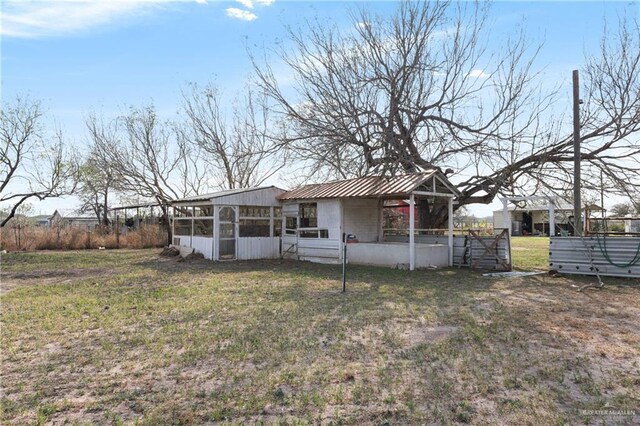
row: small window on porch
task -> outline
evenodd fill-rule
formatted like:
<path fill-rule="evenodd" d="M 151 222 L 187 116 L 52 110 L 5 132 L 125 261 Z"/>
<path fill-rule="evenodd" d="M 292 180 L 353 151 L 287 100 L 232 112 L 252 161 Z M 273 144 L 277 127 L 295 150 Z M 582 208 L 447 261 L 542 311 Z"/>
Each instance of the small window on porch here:
<path fill-rule="evenodd" d="M 197 217 L 213 217 L 213 206 L 211 205 L 205 205 L 201 206 L 195 206 L 194 209 L 194 215 Z"/>
<path fill-rule="evenodd" d="M 174 234 L 184 236 L 191 236 L 192 232 L 192 219 L 175 219 L 174 226 Z"/>
<path fill-rule="evenodd" d="M 213 219 L 207 219 L 205 220 L 194 220 L 194 236 L 213 237 Z"/>
<path fill-rule="evenodd" d="M 263 220 L 259 219 L 240 219 L 239 228 L 239 237 L 270 237 L 270 219 Z"/>
<path fill-rule="evenodd" d="M 300 214 L 300 228 L 314 228 L 318 226 L 317 217 L 317 203 L 302 203 L 299 208 Z"/>

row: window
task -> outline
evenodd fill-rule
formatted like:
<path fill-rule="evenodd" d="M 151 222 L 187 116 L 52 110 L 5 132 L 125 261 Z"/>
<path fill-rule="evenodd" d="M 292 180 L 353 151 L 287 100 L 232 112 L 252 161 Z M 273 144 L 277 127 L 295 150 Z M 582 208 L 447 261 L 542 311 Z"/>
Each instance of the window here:
<path fill-rule="evenodd" d="M 234 222 L 236 218 L 234 209 L 231 207 L 222 207 L 219 212 L 219 219 L 220 221 L 229 222 Z"/>
<path fill-rule="evenodd" d="M 193 207 L 187 206 L 174 206 L 174 217 L 192 217 L 193 215 Z"/>
<path fill-rule="evenodd" d="M 198 236 L 213 237 L 213 219 L 207 219 L 205 220 L 194 220 L 194 236 Z"/>
<path fill-rule="evenodd" d="M 328 238 L 328 230 L 326 229 L 318 229 L 314 230 L 300 230 L 299 233 L 299 237 L 302 238 Z"/>
<path fill-rule="evenodd" d="M 294 235 L 296 234 L 297 224 L 297 218 L 295 217 L 287 216 L 285 219 L 285 233 L 289 235 Z"/>
<path fill-rule="evenodd" d="M 205 205 L 203 206 L 195 206 L 194 209 L 194 215 L 197 217 L 212 217 L 213 215 L 213 206 L 211 205 Z"/>
<path fill-rule="evenodd" d="M 274 207 L 274 217 L 277 218 L 282 218 L 282 208 L 280 207 Z"/>
<path fill-rule="evenodd" d="M 192 221 L 189 219 L 181 219 L 183 220 L 178 219 L 174 221 L 174 234 L 176 235 L 187 236 L 191 236 L 192 232 Z"/>
<path fill-rule="evenodd" d="M 252 206 L 240 206 L 240 217 L 251 218 L 257 218 L 261 217 L 268 218 L 270 217 L 270 207 Z"/>
<path fill-rule="evenodd" d="M 270 220 L 252 219 L 240 219 L 239 237 L 270 237 Z"/>
<path fill-rule="evenodd" d="M 300 228 L 314 228 L 318 226 L 317 221 L 317 203 L 302 203 L 299 208 L 300 216 Z"/>
<path fill-rule="evenodd" d="M 275 218 L 274 219 L 274 225 L 273 236 L 276 237 L 280 237 L 282 234 L 282 219 L 278 217 L 277 217 Z"/>

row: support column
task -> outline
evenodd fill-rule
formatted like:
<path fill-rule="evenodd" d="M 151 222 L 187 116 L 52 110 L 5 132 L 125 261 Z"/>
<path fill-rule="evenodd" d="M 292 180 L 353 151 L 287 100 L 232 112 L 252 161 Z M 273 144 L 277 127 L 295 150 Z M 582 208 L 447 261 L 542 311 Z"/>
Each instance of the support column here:
<path fill-rule="evenodd" d="M 409 263 L 410 269 L 412 272 L 415 268 L 415 223 L 415 200 L 413 192 L 410 196 L 409 209 Z"/>
<path fill-rule="evenodd" d="M 504 198 L 502 199 L 503 207 L 503 219 L 505 228 L 507 228 L 509 236 L 511 236 L 512 230 L 512 226 L 508 209 L 508 199 Z M 495 234 L 495 229 L 494 232 Z"/>
<path fill-rule="evenodd" d="M 549 224 L 550 230 L 549 235 L 550 237 L 555 236 L 555 209 L 554 200 L 550 198 L 549 203 Z"/>
<path fill-rule="evenodd" d="M 448 243 L 449 261 L 448 263 L 450 267 L 453 266 L 453 257 L 454 249 L 453 245 L 454 243 L 453 234 L 454 230 L 453 213 L 453 198 L 449 196 L 448 203 Z"/>

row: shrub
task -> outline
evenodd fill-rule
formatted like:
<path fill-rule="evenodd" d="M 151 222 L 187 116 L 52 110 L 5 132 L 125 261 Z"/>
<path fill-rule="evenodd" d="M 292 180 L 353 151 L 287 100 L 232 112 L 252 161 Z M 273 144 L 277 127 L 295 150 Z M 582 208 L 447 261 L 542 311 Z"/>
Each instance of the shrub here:
<path fill-rule="evenodd" d="M 108 249 L 123 248 L 145 248 L 162 247 L 167 245 L 167 235 L 165 230 L 157 225 L 143 225 L 139 228 L 120 235 L 119 242 L 115 232 L 98 228 L 94 231 L 90 232 L 85 229 L 76 227 L 54 228 L 35 227 L 31 226 L 17 228 L 7 227 L 0 229 L 0 249 L 9 251 L 32 250 L 71 250 L 94 249 L 104 247 Z"/>

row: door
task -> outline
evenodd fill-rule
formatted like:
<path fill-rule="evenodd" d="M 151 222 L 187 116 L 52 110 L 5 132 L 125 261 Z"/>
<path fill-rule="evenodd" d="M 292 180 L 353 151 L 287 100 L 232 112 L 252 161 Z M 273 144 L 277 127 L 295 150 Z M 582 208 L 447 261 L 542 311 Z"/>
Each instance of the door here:
<path fill-rule="evenodd" d="M 236 243 L 237 234 L 236 230 L 237 220 L 237 207 L 225 206 L 224 207 L 220 207 L 218 225 L 218 260 L 231 260 L 236 259 Z"/>

